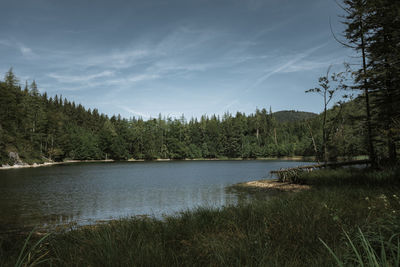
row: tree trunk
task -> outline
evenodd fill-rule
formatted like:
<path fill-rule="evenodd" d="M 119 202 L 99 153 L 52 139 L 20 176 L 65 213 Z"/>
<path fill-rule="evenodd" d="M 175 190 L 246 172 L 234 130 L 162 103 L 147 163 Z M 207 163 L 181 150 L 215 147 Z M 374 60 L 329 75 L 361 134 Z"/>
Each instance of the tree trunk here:
<path fill-rule="evenodd" d="M 327 142 L 326 129 L 327 111 L 327 101 L 326 96 L 327 90 L 325 90 L 324 93 L 324 108 L 323 125 L 322 129 L 323 145 L 323 159 L 325 164 L 327 164 L 328 160 Z"/>
<path fill-rule="evenodd" d="M 361 27 L 361 48 L 362 52 L 363 68 L 363 72 L 364 76 L 363 83 L 365 97 L 366 113 L 366 119 L 368 135 L 367 139 L 368 143 L 369 158 L 371 162 L 372 167 L 376 167 L 376 158 L 372 135 L 371 116 L 369 98 L 369 94 L 367 86 L 367 77 L 366 79 L 367 73 L 366 57 L 365 48 L 366 50 L 365 44 L 363 26 L 362 22 L 360 23 Z"/>
<path fill-rule="evenodd" d="M 318 154 L 318 152 L 315 140 L 313 136 L 312 130 L 310 124 L 309 126 L 309 122 L 307 122 L 307 125 L 309 129 L 312 140 L 313 145 L 315 153 L 317 160 L 318 164 L 319 163 Z"/>

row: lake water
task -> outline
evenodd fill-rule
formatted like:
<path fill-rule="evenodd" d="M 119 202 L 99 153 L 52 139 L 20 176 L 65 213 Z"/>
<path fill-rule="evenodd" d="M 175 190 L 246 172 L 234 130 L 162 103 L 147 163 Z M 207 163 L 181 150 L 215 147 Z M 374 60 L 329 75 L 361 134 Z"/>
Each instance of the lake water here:
<path fill-rule="evenodd" d="M 14 228 L 52 225 L 73 222 L 80 224 L 89 224 L 97 221 L 144 214 L 159 217 L 199 206 L 222 206 L 236 203 L 237 197 L 234 192 L 227 191 L 226 187 L 233 184 L 246 181 L 270 178 L 269 171 L 281 168 L 302 165 L 306 162 L 278 161 L 273 161 L 191 161 L 84 163 L 59 165 L 47 167 L 5 170 L 0 170 L 0 230 L 6 230 Z"/>

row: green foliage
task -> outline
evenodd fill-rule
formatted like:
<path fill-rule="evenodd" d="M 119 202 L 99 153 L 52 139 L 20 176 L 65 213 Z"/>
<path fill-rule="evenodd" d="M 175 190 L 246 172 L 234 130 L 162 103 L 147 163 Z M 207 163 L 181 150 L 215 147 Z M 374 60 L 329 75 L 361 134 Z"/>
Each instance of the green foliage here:
<path fill-rule="evenodd" d="M 318 114 L 313 113 L 309 112 L 296 111 L 292 110 L 286 110 L 282 111 L 274 112 L 273 115 L 278 122 L 293 122 L 305 120 L 308 120 L 316 117 Z"/>
<path fill-rule="evenodd" d="M 190 158 L 249 158 L 278 156 L 313 155 L 312 144 L 303 118 L 314 117 L 310 124 L 318 125 L 318 118 L 307 113 L 288 111 L 276 113 L 279 118 L 263 109 L 247 116 L 239 112 L 234 116 L 228 113 L 221 118 L 216 116 L 203 116 L 200 120 L 194 119 L 188 121 L 183 117 L 176 119 L 159 117 L 145 121 L 141 118 L 123 119 L 119 116 L 108 117 L 95 110 L 87 110 L 82 106 L 57 96 L 48 98 L 46 94 L 41 95 L 35 82 L 22 90 L 11 69 L 7 74 L 4 82 L 0 81 L 0 164 L 8 163 L 8 152 L 18 152 L 22 160 L 27 163 L 42 162 L 47 159 L 61 161 L 67 158 L 80 160 L 95 159 L 107 159 L 124 160 L 130 158 L 153 160 L 159 158 L 181 159 Z"/>
<path fill-rule="evenodd" d="M 152 160 L 159 158 L 181 159 L 190 158 L 248 158 L 298 156 L 322 156 L 324 149 L 323 135 L 321 129 L 325 128 L 326 153 L 330 161 L 340 157 L 351 157 L 368 154 L 363 134 L 362 111 L 360 98 L 335 106 L 323 114 L 318 115 L 292 111 L 286 111 L 274 113 L 257 109 L 254 114 L 246 115 L 239 112 L 234 115 L 228 113 L 221 117 L 213 116 L 187 121 L 184 117 L 177 119 L 159 117 L 145 121 L 140 118 L 123 119 L 119 116 L 108 117 L 98 113 L 97 109 L 92 111 L 58 96 L 48 98 L 46 94 L 40 95 L 36 82 L 22 90 L 11 70 L 4 82 L 0 81 L 0 164 L 7 164 L 9 152 L 18 152 L 22 160 L 27 163 L 42 162 L 48 159 L 58 161 L 66 159 L 108 159 L 123 160 L 131 158 Z"/>

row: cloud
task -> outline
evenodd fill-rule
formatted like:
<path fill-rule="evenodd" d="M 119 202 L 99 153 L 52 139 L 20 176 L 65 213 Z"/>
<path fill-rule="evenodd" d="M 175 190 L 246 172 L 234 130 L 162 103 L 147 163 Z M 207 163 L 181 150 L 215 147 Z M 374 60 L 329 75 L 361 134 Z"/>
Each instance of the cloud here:
<path fill-rule="evenodd" d="M 81 58 L 76 58 L 77 64 L 86 67 L 101 66 L 105 66 L 105 64 L 108 68 L 117 69 L 123 69 L 131 67 L 150 54 L 150 50 L 131 48 L 124 51 L 115 51 L 110 53 L 106 53 L 101 55 L 88 56 Z"/>
<path fill-rule="evenodd" d="M 105 86 L 113 86 L 118 88 L 114 91 L 114 93 L 122 90 L 127 88 L 131 86 L 135 83 L 151 80 L 158 79 L 160 76 L 156 74 L 150 74 L 144 73 L 142 74 L 135 74 L 124 76 L 123 78 L 109 79 L 101 82 L 101 84 L 102 85 Z M 93 87 L 95 86 L 100 85 L 100 83 L 96 84 L 93 83 L 89 86 Z"/>
<path fill-rule="evenodd" d="M 311 48 L 303 52 L 296 55 L 291 59 L 284 63 L 277 66 L 272 70 L 265 74 L 261 76 L 250 86 L 244 91 L 247 92 L 251 90 L 259 85 L 264 82 L 273 75 L 276 74 L 281 73 L 290 72 L 289 69 L 293 68 L 292 66 L 303 59 L 307 57 L 316 51 L 323 47 L 327 45 L 327 43 L 325 43 Z"/>
<path fill-rule="evenodd" d="M 117 107 L 129 113 L 137 116 L 142 117 L 147 119 L 151 117 L 150 115 L 145 113 L 139 112 L 128 107 L 119 105 Z"/>
<path fill-rule="evenodd" d="M 8 40 L 3 40 L 0 40 L 0 45 L 1 45 L 13 48 L 17 48 L 22 55 L 27 58 L 31 58 L 35 56 L 37 56 L 36 55 L 30 47 L 28 47 L 22 43 L 20 42 Z"/>
<path fill-rule="evenodd" d="M 47 75 L 61 83 L 76 84 L 76 89 L 69 85 L 68 90 L 77 90 L 89 88 L 109 86 L 113 88 L 109 93 L 113 95 L 121 92 L 134 89 L 133 84 L 141 82 L 174 77 L 185 78 L 195 78 L 202 79 L 203 72 L 205 78 L 214 69 L 232 75 L 232 71 L 255 69 L 256 74 L 260 68 L 268 69 L 267 73 L 261 74 L 244 92 L 248 92 L 262 83 L 274 74 L 281 73 L 295 72 L 304 69 L 310 69 L 315 67 L 311 61 L 306 64 L 301 64 L 302 60 L 323 46 L 317 46 L 293 56 L 288 61 L 273 67 L 267 67 L 271 60 L 266 62 L 266 58 L 275 59 L 274 53 L 268 54 L 262 54 L 252 53 L 251 48 L 255 43 L 250 39 L 244 42 L 239 41 L 228 43 L 224 52 L 213 57 L 208 56 L 209 50 L 203 47 L 213 45 L 218 42 L 218 34 L 213 30 L 194 30 L 187 27 L 180 27 L 157 43 L 149 44 L 144 50 L 139 43 L 125 50 L 114 51 L 110 53 L 83 56 L 79 58 L 73 57 L 72 62 L 77 65 L 76 72 L 84 73 L 89 69 L 98 69 L 98 73 L 84 76 L 80 75 L 65 75 L 57 73 Z M 105 65 L 110 70 L 100 71 Z M 71 61 L 70 55 L 64 53 L 66 58 Z M 226 108 L 234 105 L 230 104 Z M 237 100 L 233 101 L 235 105 Z M 126 74 L 132 72 L 134 74 Z"/>
<path fill-rule="evenodd" d="M 11 42 L 8 40 L 0 39 L 0 45 L 7 46 L 12 46 Z"/>
<path fill-rule="evenodd" d="M 271 68 L 269 68 L 267 72 L 261 75 L 243 91 L 240 95 L 244 95 L 266 81 L 272 76 L 276 74 L 283 73 L 288 73 L 313 69 L 318 68 L 327 64 L 322 65 L 322 62 L 304 61 L 304 59 L 308 57 L 315 52 L 320 49 L 326 46 L 328 44 L 323 42 L 323 44 L 313 47 L 301 53 L 295 54 L 297 55 L 292 55 L 290 59 L 280 64 L 276 65 Z M 239 103 L 240 98 L 236 98 L 224 106 L 223 110 L 226 110 L 235 104 Z M 286 58 L 288 56 L 283 56 Z"/>
<path fill-rule="evenodd" d="M 315 61 L 301 61 L 303 62 L 298 62 L 287 67 L 286 69 L 282 70 L 282 73 L 290 73 L 303 71 L 307 71 L 324 67 L 325 67 L 329 64 L 325 61 L 323 62 Z"/>
<path fill-rule="evenodd" d="M 193 30 L 188 27 L 180 27 L 163 38 L 161 41 L 157 42 L 142 44 L 138 41 L 126 49 L 115 50 L 110 52 L 80 51 L 73 52 L 59 51 L 52 51 L 46 54 L 48 59 L 55 69 L 64 69 L 65 67 L 76 70 L 76 73 L 84 73 L 90 70 L 98 70 L 101 74 L 81 76 L 83 75 L 65 75 L 58 72 L 53 72 L 48 76 L 62 83 L 77 83 L 77 87 L 82 87 L 82 83 L 85 83 L 85 87 L 91 87 L 99 85 L 95 80 L 99 78 L 110 78 L 102 80 L 102 85 L 111 85 L 121 87 L 126 87 L 133 83 L 141 82 L 171 76 L 184 75 L 190 72 L 204 71 L 213 67 L 213 63 L 201 63 L 187 57 L 195 51 L 199 51 L 202 45 L 209 40 L 213 39 L 215 35 L 210 31 Z M 108 70 L 101 72 L 105 65 Z M 64 66 L 60 66 L 59 62 L 63 62 Z M 131 75 L 127 74 L 129 72 L 135 72 Z"/>
<path fill-rule="evenodd" d="M 130 47 L 124 50 L 96 51 L 94 48 L 82 49 L 83 48 L 67 50 L 42 49 L 41 52 L 46 55 L 45 60 L 53 68 L 61 69 L 63 68 L 74 69 L 78 72 L 87 72 L 88 70 L 105 68 L 114 70 L 116 71 L 130 68 L 138 64 L 141 64 L 152 57 L 151 53 L 146 47 L 146 49 L 135 47 Z"/>
<path fill-rule="evenodd" d="M 138 82 L 147 80 L 151 80 L 159 78 L 160 76 L 156 74 L 140 74 L 138 75 L 134 75 L 130 76 L 125 80 L 128 82 Z"/>
<path fill-rule="evenodd" d="M 224 107 L 221 111 L 221 112 L 225 112 L 226 111 L 232 106 L 239 103 L 239 100 L 237 99 L 232 101 L 231 102 L 224 106 Z"/>
<path fill-rule="evenodd" d="M 71 75 L 62 75 L 54 73 L 51 73 L 47 75 L 52 78 L 57 80 L 58 82 L 65 83 L 81 83 L 88 82 L 95 79 L 107 77 L 114 76 L 115 72 L 114 71 L 110 71 L 106 70 L 108 71 L 102 71 L 102 72 L 90 75 L 81 76 Z"/>
<path fill-rule="evenodd" d="M 151 65 L 147 70 L 147 72 L 154 73 L 158 74 L 159 76 L 168 75 L 178 75 L 185 74 L 189 72 L 200 72 L 208 70 L 212 68 L 218 67 L 218 65 L 214 63 L 203 63 L 183 62 L 175 61 L 172 59 L 167 59 L 163 60 L 160 60 Z"/>
<path fill-rule="evenodd" d="M 68 91 L 75 91 L 84 90 L 92 88 L 107 87 L 113 90 L 109 90 L 108 97 L 114 97 L 120 92 L 126 90 L 130 90 L 134 84 L 145 81 L 152 80 L 159 78 L 159 75 L 143 74 L 136 74 L 124 76 L 123 78 L 118 78 L 114 72 L 110 72 L 110 76 L 107 71 L 100 73 L 87 76 L 82 76 L 76 77 L 72 75 L 60 75 L 53 73 L 47 76 L 58 80 L 58 82 L 65 84 L 70 84 L 67 86 L 61 86 L 62 89 Z"/>
<path fill-rule="evenodd" d="M 35 54 L 32 50 L 32 49 L 28 47 L 21 43 L 19 43 L 17 44 L 19 49 L 23 56 L 27 57 L 31 57 L 36 55 Z"/>
<path fill-rule="evenodd" d="M 76 89 L 69 85 L 68 90 L 79 90 L 85 88 L 99 86 L 113 86 L 118 91 L 129 89 L 133 83 L 141 82 L 169 77 L 178 77 L 191 78 L 195 75 L 215 69 L 219 69 L 223 71 L 248 62 L 264 59 L 266 55 L 252 55 L 246 50 L 255 44 L 252 40 L 228 42 L 223 53 L 210 56 L 210 48 L 217 44 L 226 37 L 227 33 L 217 31 L 213 29 L 199 29 L 187 27 L 177 27 L 158 42 L 144 44 L 138 41 L 127 48 L 106 52 L 88 50 L 54 51 L 41 51 L 46 54 L 46 59 L 53 68 L 60 70 L 47 75 L 58 82 L 71 85 L 76 84 Z M 66 68 L 74 70 L 67 75 L 62 73 Z M 96 71 L 99 73 L 84 76 L 80 73 L 86 73 Z M 135 74 L 128 75 L 129 71 Z"/>
<path fill-rule="evenodd" d="M 295 72 L 308 71 L 316 69 L 326 68 L 330 65 L 339 65 L 343 63 L 343 59 L 341 54 L 336 54 L 338 55 L 332 54 L 334 55 L 330 54 L 329 56 L 320 57 L 316 60 L 308 60 L 304 59 L 297 62 L 287 67 L 286 69 L 282 70 L 282 73 L 291 73 Z"/>

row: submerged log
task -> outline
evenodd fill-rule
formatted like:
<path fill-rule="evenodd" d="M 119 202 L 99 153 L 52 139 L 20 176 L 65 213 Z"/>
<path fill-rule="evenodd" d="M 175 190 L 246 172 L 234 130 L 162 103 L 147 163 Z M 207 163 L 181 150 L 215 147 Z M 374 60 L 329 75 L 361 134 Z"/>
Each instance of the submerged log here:
<path fill-rule="evenodd" d="M 326 168 L 328 167 L 333 168 L 346 166 L 357 165 L 370 164 L 370 160 L 353 160 L 355 161 L 337 162 L 325 163 L 309 165 L 300 166 L 296 167 L 270 171 L 270 174 L 275 174 L 278 176 L 278 180 L 281 182 L 292 182 L 296 183 L 298 179 L 298 175 L 300 171 L 311 171 L 315 169 Z"/>
<path fill-rule="evenodd" d="M 270 171 L 271 174 L 277 174 L 281 172 L 303 169 L 314 169 L 330 167 L 340 167 L 344 166 L 359 165 L 368 164 L 371 162 L 368 160 L 353 160 L 355 161 L 338 162 L 324 163 L 309 165 L 300 166 L 296 167 Z"/>

